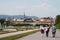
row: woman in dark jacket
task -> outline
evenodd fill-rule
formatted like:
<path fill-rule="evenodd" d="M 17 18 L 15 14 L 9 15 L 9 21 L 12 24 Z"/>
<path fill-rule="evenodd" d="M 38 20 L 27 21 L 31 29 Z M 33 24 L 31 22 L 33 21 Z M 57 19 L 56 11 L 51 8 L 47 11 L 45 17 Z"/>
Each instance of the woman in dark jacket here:
<path fill-rule="evenodd" d="M 47 38 L 49 33 L 50 27 L 46 25 L 45 29 L 46 35 Z"/>

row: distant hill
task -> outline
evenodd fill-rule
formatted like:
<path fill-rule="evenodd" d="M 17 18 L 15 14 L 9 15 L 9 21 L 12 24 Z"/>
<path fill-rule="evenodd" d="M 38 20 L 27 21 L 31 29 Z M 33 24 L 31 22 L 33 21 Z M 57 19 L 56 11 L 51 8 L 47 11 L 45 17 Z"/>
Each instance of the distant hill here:
<path fill-rule="evenodd" d="M 22 15 L 16 15 L 12 16 L 8 15 L 0 15 L 0 18 L 14 18 L 19 19 L 20 18 L 24 18 L 24 16 Z M 26 18 L 37 18 L 39 17 L 33 16 L 26 16 Z"/>

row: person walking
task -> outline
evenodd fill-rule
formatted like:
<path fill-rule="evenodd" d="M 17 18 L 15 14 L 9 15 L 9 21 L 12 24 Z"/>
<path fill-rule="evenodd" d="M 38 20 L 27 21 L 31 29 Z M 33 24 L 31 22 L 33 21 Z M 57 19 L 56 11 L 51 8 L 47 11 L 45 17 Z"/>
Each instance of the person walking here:
<path fill-rule="evenodd" d="M 47 38 L 49 33 L 50 28 L 47 24 L 45 28 L 46 36 Z"/>
<path fill-rule="evenodd" d="M 52 36 L 54 39 L 56 32 L 56 28 L 53 24 L 52 29 Z"/>
<path fill-rule="evenodd" d="M 44 27 L 42 26 L 40 26 L 40 30 L 42 38 L 44 35 Z"/>

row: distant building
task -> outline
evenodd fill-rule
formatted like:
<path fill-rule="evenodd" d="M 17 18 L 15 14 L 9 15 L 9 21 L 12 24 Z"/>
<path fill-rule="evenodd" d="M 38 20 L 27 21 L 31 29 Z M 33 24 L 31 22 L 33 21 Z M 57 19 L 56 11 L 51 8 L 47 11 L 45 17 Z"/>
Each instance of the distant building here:
<path fill-rule="evenodd" d="M 54 24 L 54 22 L 53 18 L 40 18 L 39 22 L 41 23 L 39 24 L 50 24 L 48 25 L 53 24 Z"/>
<path fill-rule="evenodd" d="M 25 20 L 21 19 L 13 19 L 13 21 L 12 19 L 13 23 L 17 24 L 20 23 L 21 23 Z"/>
<path fill-rule="evenodd" d="M 29 24 L 35 24 L 39 23 L 39 20 L 32 18 L 27 18 L 23 19 L 25 18 L 21 19 L 11 18 L 13 19 L 6 19 L 7 22 L 9 20 L 11 23 L 16 24 L 24 23 Z"/>

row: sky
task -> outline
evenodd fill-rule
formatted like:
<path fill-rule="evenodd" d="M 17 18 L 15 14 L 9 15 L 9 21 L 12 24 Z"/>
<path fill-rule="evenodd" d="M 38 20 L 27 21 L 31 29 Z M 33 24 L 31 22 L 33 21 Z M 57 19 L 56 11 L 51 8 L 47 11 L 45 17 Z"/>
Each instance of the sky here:
<path fill-rule="evenodd" d="M 25 15 L 30 16 L 44 17 L 55 17 L 56 15 L 60 15 L 60 0 L 0 0 L 0 15 L 24 15 L 25 12 Z"/>

